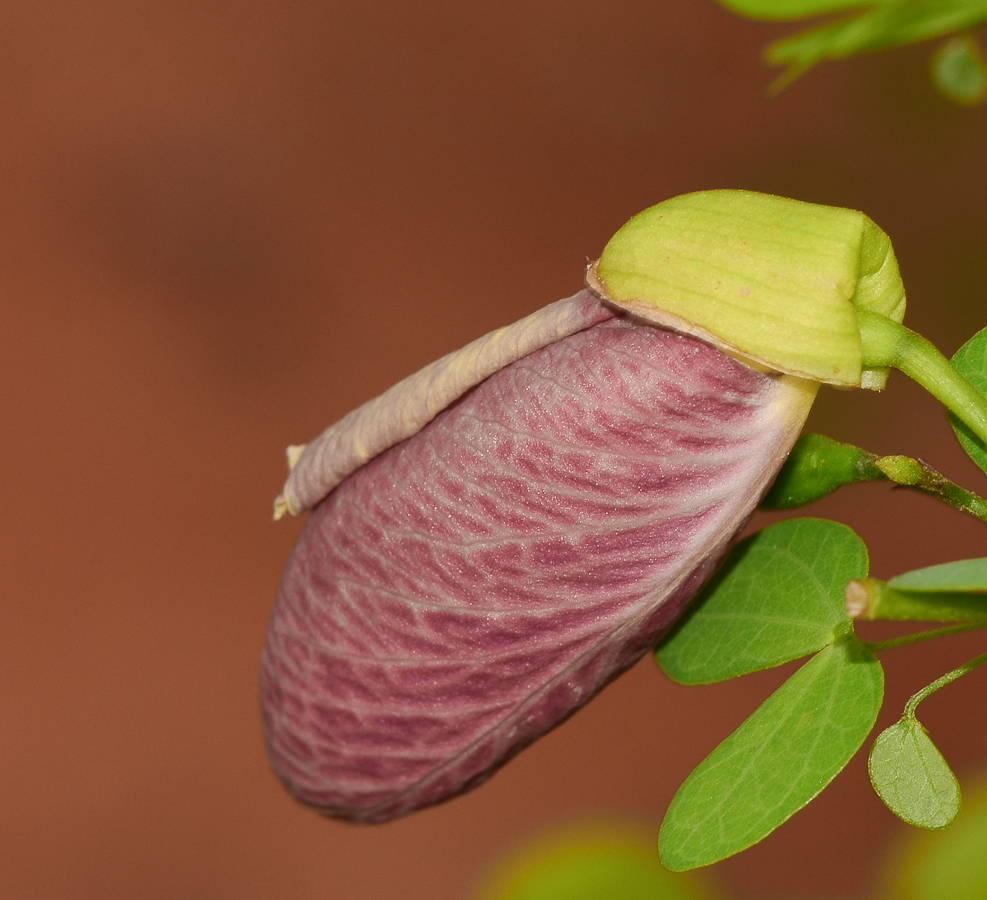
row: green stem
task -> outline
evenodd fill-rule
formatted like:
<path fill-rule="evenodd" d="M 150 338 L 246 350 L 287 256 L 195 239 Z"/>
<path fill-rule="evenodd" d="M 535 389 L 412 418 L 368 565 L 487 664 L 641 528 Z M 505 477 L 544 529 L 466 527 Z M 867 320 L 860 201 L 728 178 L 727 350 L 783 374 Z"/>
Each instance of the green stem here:
<path fill-rule="evenodd" d="M 987 653 L 983 653 L 962 666 L 942 676 L 912 696 L 906 705 L 904 715 L 914 717 L 918 705 L 932 693 L 963 676 L 975 668 L 987 662 Z"/>
<path fill-rule="evenodd" d="M 895 483 L 933 496 L 954 508 L 971 515 L 987 525 L 987 500 L 961 487 L 923 461 L 904 456 L 887 456 L 874 459 L 874 464 L 881 473 Z"/>
<path fill-rule="evenodd" d="M 866 368 L 895 367 L 916 381 L 966 424 L 981 440 L 987 443 L 987 399 L 972 386 L 929 341 L 902 325 L 870 311 L 858 309 L 857 313 L 862 345 L 863 363 Z"/>
<path fill-rule="evenodd" d="M 923 631 L 877 642 L 863 642 L 873 654 L 886 650 L 960 633 L 985 627 L 987 623 L 964 623 L 964 624 Z"/>

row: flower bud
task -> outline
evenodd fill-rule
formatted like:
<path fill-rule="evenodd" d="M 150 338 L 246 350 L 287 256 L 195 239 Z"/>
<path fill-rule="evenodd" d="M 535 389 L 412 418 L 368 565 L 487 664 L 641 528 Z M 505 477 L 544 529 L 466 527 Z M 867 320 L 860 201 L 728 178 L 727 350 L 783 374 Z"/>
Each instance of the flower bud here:
<path fill-rule="evenodd" d="M 276 504 L 277 514 L 313 510 L 283 576 L 263 656 L 262 699 L 269 752 L 277 772 L 295 795 L 331 815 L 362 822 L 382 822 L 474 787 L 519 750 L 567 717 L 648 650 L 700 588 L 747 521 L 793 446 L 821 381 L 878 388 L 887 373 L 862 352 L 856 312 L 901 320 L 905 301 L 887 237 L 862 214 L 743 192 L 719 191 L 676 198 L 640 214 L 618 232 L 589 274 L 589 290 L 545 308 L 438 361 L 346 416 L 305 447 L 290 448 L 290 476 Z"/>

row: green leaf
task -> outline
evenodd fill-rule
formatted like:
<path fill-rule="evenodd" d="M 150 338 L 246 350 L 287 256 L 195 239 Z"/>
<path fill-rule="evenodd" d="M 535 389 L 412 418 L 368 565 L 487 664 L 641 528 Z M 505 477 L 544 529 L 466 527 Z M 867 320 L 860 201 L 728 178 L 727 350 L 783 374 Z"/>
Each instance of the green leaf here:
<path fill-rule="evenodd" d="M 850 625 L 844 602 L 847 582 L 865 577 L 869 560 L 864 542 L 847 525 L 823 519 L 802 518 L 778 522 L 736 545 L 710 583 L 704 588 L 691 609 L 656 650 L 656 660 L 668 677 L 682 684 L 711 683 L 777 665 L 809 654 L 831 643 Z"/>
<path fill-rule="evenodd" d="M 875 464 L 877 456 L 855 446 L 835 441 L 821 434 L 805 433 L 800 436 L 770 489 L 761 502 L 761 508 L 776 510 L 790 509 L 813 502 L 845 485 L 864 481 L 883 480 L 887 477 Z"/>
<path fill-rule="evenodd" d="M 896 590 L 939 592 L 968 592 L 983 593 L 987 592 L 987 558 L 974 558 L 936 565 L 904 573 L 889 580 L 888 585 Z"/>
<path fill-rule="evenodd" d="M 943 96 L 956 103 L 970 105 L 982 102 L 987 94 L 987 71 L 977 43 L 971 35 L 955 36 L 943 44 L 935 53 L 931 62 L 930 73 L 933 84 Z"/>
<path fill-rule="evenodd" d="M 948 764 L 928 736 L 923 726 L 912 716 L 906 715 L 898 722 L 881 733 L 872 748 L 868 763 L 871 780 L 875 790 L 891 811 L 908 823 L 926 829 L 943 828 L 953 820 L 959 811 L 961 802 L 960 787 Z"/>
<path fill-rule="evenodd" d="M 757 19 L 780 20 L 792 20 L 866 6 L 881 2 L 889 2 L 889 0 L 717 0 L 726 8 L 740 15 Z"/>
<path fill-rule="evenodd" d="M 555 832 L 530 843 L 500 865 L 476 896 L 475 900 L 640 900 L 699 900 L 707 896 L 694 877 L 670 872 L 663 868 L 655 851 L 653 835 L 648 840 L 626 828 L 598 825 Z"/>
<path fill-rule="evenodd" d="M 952 358 L 951 363 L 973 386 L 980 393 L 987 396 L 987 329 L 983 329 L 963 345 Z M 969 428 L 950 413 L 951 424 L 964 450 L 981 469 L 987 472 L 987 446 L 971 432 Z"/>
<path fill-rule="evenodd" d="M 987 17 L 987 0 L 898 0 L 877 5 L 859 16 L 820 27 L 777 42 L 769 47 L 767 57 L 769 62 L 776 65 L 788 65 L 799 73 L 825 58 L 842 58 L 868 51 L 926 40 L 975 26 Z"/>
<path fill-rule="evenodd" d="M 757 843 L 815 797 L 841 771 L 865 739 L 876 718 L 883 694 L 883 673 L 879 662 L 853 635 L 822 650 L 780 687 L 690 775 L 673 799 L 659 834 L 659 849 L 664 865 L 675 872 L 708 865 Z"/>

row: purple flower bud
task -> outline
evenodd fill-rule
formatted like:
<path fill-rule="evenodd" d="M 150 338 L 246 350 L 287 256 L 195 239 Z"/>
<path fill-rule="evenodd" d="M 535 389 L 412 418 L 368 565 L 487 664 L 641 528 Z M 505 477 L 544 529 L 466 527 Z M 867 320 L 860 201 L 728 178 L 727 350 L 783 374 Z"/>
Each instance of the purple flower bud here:
<path fill-rule="evenodd" d="M 443 359 L 342 420 L 301 452 L 278 507 L 293 512 L 314 508 L 285 571 L 263 655 L 262 698 L 268 746 L 275 769 L 294 795 L 333 816 L 364 822 L 382 822 L 473 788 L 523 747 L 559 723 L 646 652 L 707 578 L 744 525 L 797 437 L 817 388 L 813 382 L 752 369 L 704 342 L 621 314 L 584 291 Z"/>

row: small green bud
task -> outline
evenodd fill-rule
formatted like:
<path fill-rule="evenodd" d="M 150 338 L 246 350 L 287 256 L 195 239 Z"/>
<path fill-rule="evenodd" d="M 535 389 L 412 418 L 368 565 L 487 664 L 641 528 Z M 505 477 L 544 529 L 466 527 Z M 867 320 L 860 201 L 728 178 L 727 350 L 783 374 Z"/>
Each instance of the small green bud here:
<path fill-rule="evenodd" d="M 805 433 L 800 436 L 770 489 L 761 502 L 762 508 L 776 510 L 791 509 L 816 501 L 844 485 L 883 479 L 887 477 L 875 464 L 876 456 L 856 446 L 835 441 L 821 434 Z"/>
<path fill-rule="evenodd" d="M 897 484 L 905 486 L 914 486 L 920 483 L 924 475 L 922 465 L 916 460 L 906 456 L 898 455 L 879 457 L 874 464 L 890 479 Z"/>
<path fill-rule="evenodd" d="M 900 324 L 905 310 L 904 290 L 889 237 L 862 213 L 745 191 L 717 190 L 678 196 L 643 211 L 617 231 L 587 275 L 588 284 L 604 299 L 646 319 L 698 337 L 748 363 L 823 383 L 883 389 L 889 371 L 885 366 L 867 364 L 861 342 L 857 311 L 868 311 Z"/>

